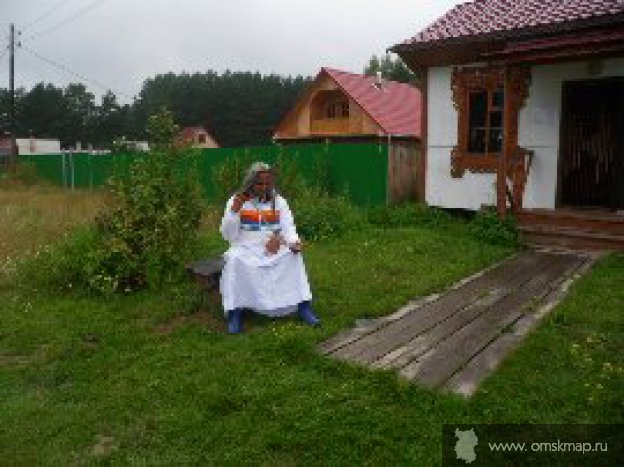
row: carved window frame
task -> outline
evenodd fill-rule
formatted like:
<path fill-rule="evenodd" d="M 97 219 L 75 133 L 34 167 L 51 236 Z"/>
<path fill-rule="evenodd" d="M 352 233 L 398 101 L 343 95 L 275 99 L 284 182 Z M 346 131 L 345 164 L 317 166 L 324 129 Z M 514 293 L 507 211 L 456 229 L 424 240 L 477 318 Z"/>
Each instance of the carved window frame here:
<path fill-rule="evenodd" d="M 462 177 L 466 170 L 477 173 L 496 173 L 499 165 L 499 157 L 513 149 L 517 146 L 518 132 L 518 112 L 525 102 L 527 97 L 530 84 L 530 69 L 523 66 L 509 66 L 505 67 L 457 67 L 453 69 L 452 80 L 452 94 L 454 106 L 458 113 L 458 143 L 453 149 L 451 155 L 451 176 L 456 177 Z M 469 152 L 469 100 L 470 92 L 479 91 L 488 91 L 488 100 L 495 89 L 503 89 L 503 97 L 505 104 L 503 111 L 503 133 L 502 152 L 494 154 L 477 154 Z"/>
<path fill-rule="evenodd" d="M 470 68 L 457 68 L 453 69 L 452 82 L 453 104 L 458 113 L 458 143 L 453 149 L 451 155 L 451 173 L 453 177 L 462 177 L 466 170 L 477 173 L 491 173 L 496 172 L 498 165 L 498 160 L 502 152 L 496 153 L 474 153 L 469 151 L 469 117 L 470 113 L 469 102 L 471 92 L 486 92 L 488 100 L 488 110 L 490 106 L 489 100 L 496 89 L 503 89 L 503 99 L 508 99 L 504 92 L 505 86 L 505 73 L 503 68 L 481 67 L 474 67 Z"/>

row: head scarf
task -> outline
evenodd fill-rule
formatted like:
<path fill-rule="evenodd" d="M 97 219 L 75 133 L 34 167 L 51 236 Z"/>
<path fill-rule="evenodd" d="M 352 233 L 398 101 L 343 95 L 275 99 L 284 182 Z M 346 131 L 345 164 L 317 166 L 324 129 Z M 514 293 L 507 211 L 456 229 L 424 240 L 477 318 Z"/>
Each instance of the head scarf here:
<path fill-rule="evenodd" d="M 258 179 L 259 173 L 266 172 L 271 172 L 271 166 L 267 163 L 258 161 L 253 163 L 246 172 L 241 189 L 241 192 L 246 193 L 253 196 L 257 196 L 257 193 L 255 193 L 254 186 Z M 268 195 L 274 203 L 275 193 L 275 187 L 273 183 L 267 190 Z"/>

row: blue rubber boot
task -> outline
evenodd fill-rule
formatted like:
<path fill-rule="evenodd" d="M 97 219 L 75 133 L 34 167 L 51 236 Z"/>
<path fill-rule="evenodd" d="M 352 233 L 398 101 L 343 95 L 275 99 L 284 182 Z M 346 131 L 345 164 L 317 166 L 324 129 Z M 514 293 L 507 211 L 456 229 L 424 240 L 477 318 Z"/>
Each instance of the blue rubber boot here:
<path fill-rule="evenodd" d="M 310 301 L 304 301 L 298 304 L 298 315 L 302 321 L 311 326 L 316 326 L 320 325 L 320 321 L 318 317 L 314 313 L 312 309 Z"/>
<path fill-rule="evenodd" d="M 243 332 L 243 321 L 244 309 L 239 308 L 229 311 L 227 314 L 227 326 L 229 334 L 237 334 Z"/>

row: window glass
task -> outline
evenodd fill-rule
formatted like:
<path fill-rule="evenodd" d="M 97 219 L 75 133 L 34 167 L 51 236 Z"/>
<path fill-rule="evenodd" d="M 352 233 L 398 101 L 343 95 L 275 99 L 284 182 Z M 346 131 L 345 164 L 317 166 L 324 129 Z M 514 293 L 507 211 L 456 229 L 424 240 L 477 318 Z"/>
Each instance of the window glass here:
<path fill-rule="evenodd" d="M 488 95 L 486 91 L 475 91 L 469 93 L 469 132 L 468 151 L 472 153 L 484 153 L 486 149 L 486 123 Z"/>

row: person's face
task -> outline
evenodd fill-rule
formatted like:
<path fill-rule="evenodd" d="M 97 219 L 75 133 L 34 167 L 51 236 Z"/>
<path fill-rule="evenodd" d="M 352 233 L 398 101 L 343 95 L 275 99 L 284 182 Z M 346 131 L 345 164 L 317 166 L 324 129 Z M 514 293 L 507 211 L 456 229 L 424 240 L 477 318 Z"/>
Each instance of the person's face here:
<path fill-rule="evenodd" d="M 270 188 L 272 184 L 272 178 L 270 172 L 260 172 L 257 176 L 256 181 L 254 184 L 254 189 L 255 193 L 262 197 L 266 195 Z"/>

